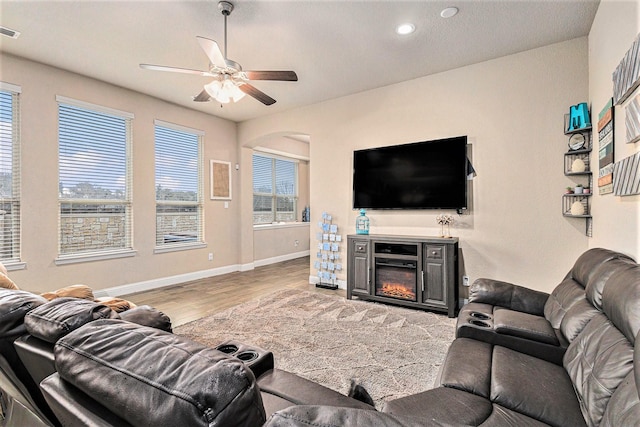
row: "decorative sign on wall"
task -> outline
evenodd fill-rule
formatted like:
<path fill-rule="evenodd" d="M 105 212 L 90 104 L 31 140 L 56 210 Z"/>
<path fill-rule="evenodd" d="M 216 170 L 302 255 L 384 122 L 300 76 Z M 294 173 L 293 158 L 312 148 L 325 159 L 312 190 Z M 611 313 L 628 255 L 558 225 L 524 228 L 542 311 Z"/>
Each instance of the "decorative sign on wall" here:
<path fill-rule="evenodd" d="M 626 129 L 627 143 L 632 143 L 636 142 L 640 140 L 640 94 L 638 94 L 630 101 L 626 108 L 626 112 L 625 121 Z"/>
<path fill-rule="evenodd" d="M 616 196 L 627 196 L 640 194 L 640 152 L 636 153 L 636 154 L 626 158 L 621 161 L 616 163 L 614 167 L 614 192 Z"/>
<path fill-rule="evenodd" d="M 211 191 L 210 200 L 232 200 L 231 185 L 231 163 L 226 161 L 210 160 L 210 185 Z"/>
<path fill-rule="evenodd" d="M 630 49 L 628 50 L 613 74 L 613 95 L 615 105 L 619 105 L 623 103 L 640 84 L 640 33 L 634 41 Z"/>
<path fill-rule="evenodd" d="M 599 162 L 599 171 L 598 180 L 599 194 L 608 194 L 613 192 L 613 179 L 614 157 L 614 116 L 613 99 L 611 99 L 599 114 L 598 121 L 598 132 L 599 150 L 598 154 Z"/>

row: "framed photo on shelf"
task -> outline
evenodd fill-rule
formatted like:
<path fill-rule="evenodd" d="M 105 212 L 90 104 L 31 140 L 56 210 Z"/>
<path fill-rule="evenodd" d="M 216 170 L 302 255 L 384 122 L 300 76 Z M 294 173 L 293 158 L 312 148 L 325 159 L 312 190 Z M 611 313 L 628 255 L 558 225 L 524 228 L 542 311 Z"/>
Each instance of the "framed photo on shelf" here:
<path fill-rule="evenodd" d="M 231 200 L 232 198 L 231 162 L 216 160 L 210 160 L 210 200 Z"/>

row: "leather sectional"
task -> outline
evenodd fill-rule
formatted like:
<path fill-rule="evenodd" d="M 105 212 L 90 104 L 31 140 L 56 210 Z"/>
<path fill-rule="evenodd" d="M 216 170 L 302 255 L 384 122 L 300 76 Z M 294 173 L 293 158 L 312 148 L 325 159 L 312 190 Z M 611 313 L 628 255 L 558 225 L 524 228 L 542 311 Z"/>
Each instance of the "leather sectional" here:
<path fill-rule="evenodd" d="M 470 289 L 470 303 L 459 311 L 456 340 L 451 344 L 434 389 L 387 402 L 382 411 L 273 366 L 273 354 L 232 340 L 210 349 L 170 333 L 170 322 L 160 313 L 147 307 L 125 320 L 93 302 L 58 301 L 54 305 L 24 291 L 0 291 L 0 387 L 5 417 L 14 425 L 101 425 L 322 426 L 640 426 L 640 266 L 627 256 L 604 249 L 592 249 L 580 256 L 570 271 L 550 295 L 520 286 L 488 279 L 477 280 Z"/>

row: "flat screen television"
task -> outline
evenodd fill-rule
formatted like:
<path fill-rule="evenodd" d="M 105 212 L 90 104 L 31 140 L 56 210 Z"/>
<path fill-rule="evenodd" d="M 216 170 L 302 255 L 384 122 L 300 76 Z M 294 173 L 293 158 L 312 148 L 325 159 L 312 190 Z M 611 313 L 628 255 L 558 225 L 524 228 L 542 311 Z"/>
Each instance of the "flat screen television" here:
<path fill-rule="evenodd" d="M 466 152 L 467 136 L 367 149 L 354 151 L 353 165 L 353 207 L 357 209 L 454 209 L 459 210 L 467 208 L 467 156 Z"/>

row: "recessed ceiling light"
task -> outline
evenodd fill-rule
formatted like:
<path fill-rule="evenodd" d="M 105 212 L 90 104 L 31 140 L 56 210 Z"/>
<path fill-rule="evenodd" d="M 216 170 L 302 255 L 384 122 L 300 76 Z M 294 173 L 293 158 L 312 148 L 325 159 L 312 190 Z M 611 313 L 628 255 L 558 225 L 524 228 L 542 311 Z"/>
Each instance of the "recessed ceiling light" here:
<path fill-rule="evenodd" d="M 450 7 L 443 9 L 440 14 L 441 17 L 444 18 L 450 18 L 456 15 L 459 11 L 460 10 L 456 7 Z"/>
<path fill-rule="evenodd" d="M 413 24 L 409 23 L 403 23 L 405 24 L 401 24 L 396 27 L 396 33 L 400 35 L 405 35 L 413 33 L 415 31 L 415 27 Z"/>

